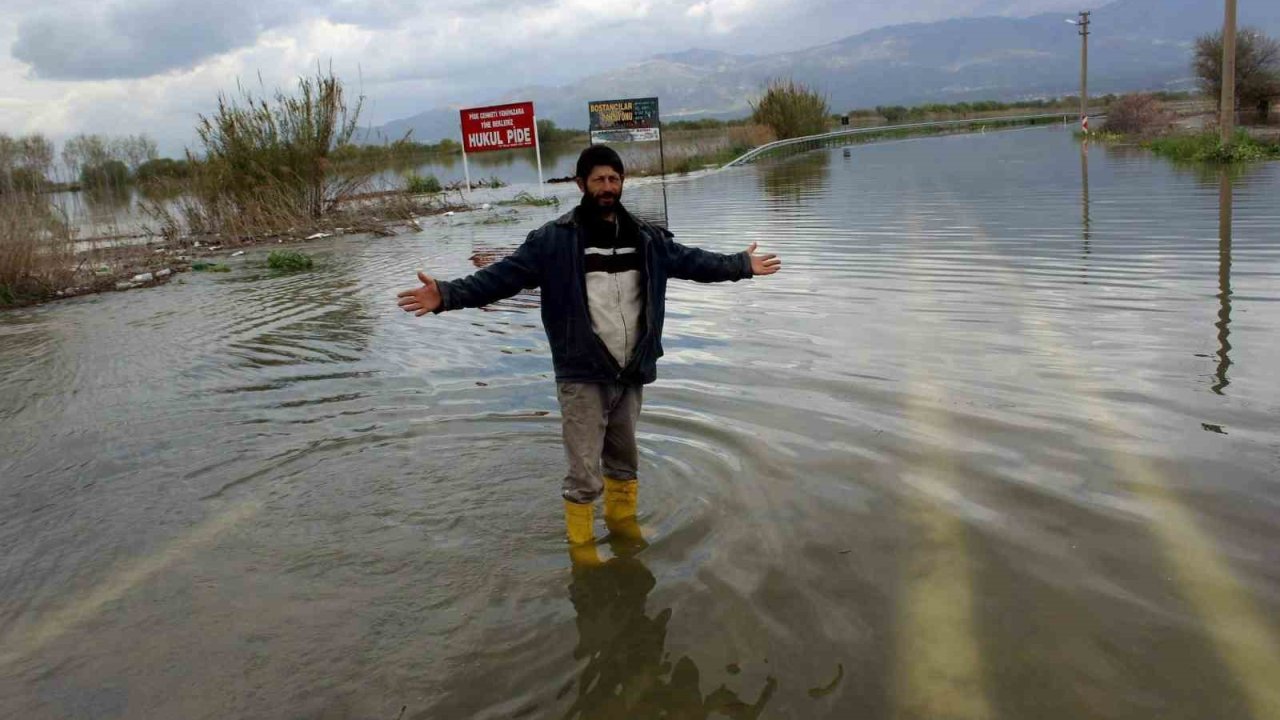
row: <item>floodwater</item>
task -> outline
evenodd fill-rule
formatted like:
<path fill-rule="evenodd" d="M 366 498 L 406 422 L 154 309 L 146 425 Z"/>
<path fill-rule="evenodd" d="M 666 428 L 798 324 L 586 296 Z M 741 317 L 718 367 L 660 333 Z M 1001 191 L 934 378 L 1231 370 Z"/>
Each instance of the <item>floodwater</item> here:
<path fill-rule="evenodd" d="M 473 184 L 495 178 L 506 184 L 537 183 L 539 157 L 533 149 L 497 152 L 475 153 L 468 156 L 465 169 L 462 155 L 435 155 L 415 159 L 409 164 L 381 172 L 375 180 L 390 185 L 403 185 L 403 176 L 412 173 L 421 176 L 433 175 L 444 184 L 462 182 L 469 171 Z M 662 166 L 674 167 L 679 160 L 697 154 L 723 150 L 734 142 L 730 132 L 722 130 L 685 131 L 667 140 L 663 148 L 656 142 L 610 144 L 620 155 L 628 168 L 644 170 L 645 174 L 657 174 Z M 582 146 L 571 143 L 558 143 L 544 146 L 540 149 L 543 178 L 564 180 L 574 175 L 576 160 Z"/>
<path fill-rule="evenodd" d="M 537 193 L 539 158 L 533 149 L 473 154 L 468 158 L 466 169 L 461 155 L 431 155 L 391 164 L 372 174 L 365 187 L 372 191 L 404 187 L 408 175 L 434 176 L 444 185 L 463 182 L 468 172 L 474 184 L 488 184 L 496 180 L 501 185 L 522 187 Z M 171 203 L 173 196 L 151 195 L 135 186 L 78 192 L 53 193 L 50 199 L 69 221 L 86 244 L 95 240 L 157 234 L 163 221 L 147 212 L 150 205 Z M 684 134 L 670 143 L 665 153 L 653 142 L 614 145 L 629 167 L 645 168 L 649 174 L 656 174 L 664 161 L 671 168 L 679 158 L 723 149 L 731 143 L 730 135 L 722 131 L 700 131 Z M 576 159 L 582 148 L 574 144 L 560 143 L 541 147 L 542 178 L 572 185 L 565 180 L 574 174 Z M 550 192 L 567 192 L 566 188 L 550 187 Z"/>
<path fill-rule="evenodd" d="M 555 209 L 522 209 L 512 222 L 484 222 L 493 212 L 434 219 L 419 234 L 313 243 L 317 270 L 284 276 L 261 267 L 264 249 L 234 260 L 231 274 L 188 274 L 161 288 L 77 299 L 0 316 L 0 716 L 18 718 L 560 718 L 705 717 L 980 719 L 1280 718 L 1280 208 L 1280 164 L 1256 165 L 1231 178 L 1180 170 L 1146 154 L 1092 146 L 1085 155 L 1063 127 L 917 140 L 827 151 L 668 184 L 670 224 L 680 241 L 729 252 L 755 241 L 786 259 L 781 275 L 733 284 L 672 283 L 660 381 L 646 390 L 641 429 L 641 516 L 647 548 L 599 546 L 603 566 L 572 569 L 564 542 L 558 489 L 563 462 L 549 353 L 531 294 L 492 307 L 414 320 L 393 303 L 419 266 L 449 278 L 512 246 Z M 629 187 L 627 200 L 653 204 L 659 185 Z"/>

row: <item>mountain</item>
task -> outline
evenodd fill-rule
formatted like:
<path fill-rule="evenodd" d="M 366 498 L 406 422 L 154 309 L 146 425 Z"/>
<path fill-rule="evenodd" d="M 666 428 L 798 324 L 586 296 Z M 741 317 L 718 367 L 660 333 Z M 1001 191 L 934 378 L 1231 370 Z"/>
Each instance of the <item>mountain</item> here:
<path fill-rule="evenodd" d="M 993 99 L 1008 100 L 1076 94 L 1079 80 L 1079 36 L 1065 21 L 1070 14 L 1052 13 L 1025 18 L 1005 17 L 968 18 L 879 28 L 824 45 L 788 53 L 749 55 L 697 49 L 654 56 L 631 66 L 586 77 L 565 87 L 523 87 L 493 101 L 534 100 L 540 118 L 549 118 L 562 127 L 585 127 L 587 101 L 625 97 L 659 96 L 663 118 L 738 117 L 749 113 L 749 101 L 769 79 L 792 77 L 827 93 L 833 111 L 880 105 Z M 1093 12 L 1090 41 L 1090 92 L 1098 94 L 1143 89 L 1190 89 L 1194 83 L 1190 68 L 1193 38 L 1222 27 L 1222 4 L 1216 0 L 1117 0 Z M 407 130 L 422 142 L 457 136 L 458 110 L 441 107 L 373 129 L 370 139 L 402 137 Z M 1257 27 L 1274 36 L 1280 34 L 1280 2 L 1272 0 L 1240 6 L 1239 25 Z"/>

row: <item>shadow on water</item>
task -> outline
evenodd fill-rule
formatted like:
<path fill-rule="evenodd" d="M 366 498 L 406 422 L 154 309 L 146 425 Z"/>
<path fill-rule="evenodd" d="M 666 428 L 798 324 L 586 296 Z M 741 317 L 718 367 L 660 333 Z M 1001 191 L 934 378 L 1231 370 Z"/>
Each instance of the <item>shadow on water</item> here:
<path fill-rule="evenodd" d="M 576 683 L 576 698 L 562 717 L 569 719 L 677 718 L 707 718 L 714 715 L 744 720 L 761 717 L 777 687 L 776 679 L 769 677 L 754 702 L 747 702 L 722 684 L 705 696 L 701 689 L 701 674 L 696 664 L 687 655 L 672 663 L 665 649 L 672 609 L 666 608 L 652 614 L 645 607 L 657 580 L 638 555 L 645 543 L 631 539 L 636 535 L 614 531 L 608 538 L 614 557 L 602 563 L 595 557 L 574 556 L 569 594 L 575 610 L 578 641 L 572 656 L 586 662 Z M 573 691 L 571 685 L 562 690 L 562 695 Z"/>

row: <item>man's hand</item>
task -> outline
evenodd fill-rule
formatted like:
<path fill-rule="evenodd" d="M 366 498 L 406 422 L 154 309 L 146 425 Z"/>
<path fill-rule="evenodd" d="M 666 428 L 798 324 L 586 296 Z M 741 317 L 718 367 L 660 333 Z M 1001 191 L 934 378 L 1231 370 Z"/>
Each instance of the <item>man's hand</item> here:
<path fill-rule="evenodd" d="M 770 275 L 778 272 L 781 268 L 781 260 L 775 254 L 755 255 L 758 244 L 753 242 L 746 251 L 749 257 L 753 275 Z"/>
<path fill-rule="evenodd" d="M 438 310 L 442 304 L 442 300 L 437 282 L 420 269 L 417 274 L 423 286 L 413 289 L 405 290 L 398 293 L 398 305 L 404 312 L 415 312 L 415 318 Z"/>

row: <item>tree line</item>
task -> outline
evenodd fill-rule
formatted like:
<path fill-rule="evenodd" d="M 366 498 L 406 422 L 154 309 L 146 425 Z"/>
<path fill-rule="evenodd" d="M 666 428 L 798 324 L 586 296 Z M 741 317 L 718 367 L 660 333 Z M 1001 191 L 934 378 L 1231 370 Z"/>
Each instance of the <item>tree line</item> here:
<path fill-rule="evenodd" d="M 156 141 L 144 134 L 114 137 L 97 134 L 78 134 L 65 141 L 60 151 L 47 137 L 39 133 L 14 137 L 0 132 L 0 193 L 34 192 L 81 187 L 88 188 L 119 187 L 160 177 L 180 176 L 185 174 L 185 162 L 159 157 Z"/>

